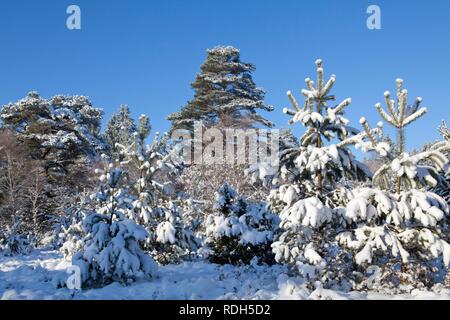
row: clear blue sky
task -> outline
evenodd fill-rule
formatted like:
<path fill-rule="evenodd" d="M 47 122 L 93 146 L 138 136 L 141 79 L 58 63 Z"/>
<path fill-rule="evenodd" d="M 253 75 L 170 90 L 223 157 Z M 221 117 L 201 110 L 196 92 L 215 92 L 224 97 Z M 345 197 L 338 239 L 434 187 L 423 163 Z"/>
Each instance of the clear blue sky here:
<path fill-rule="evenodd" d="M 285 92 L 290 89 L 297 93 L 304 87 L 304 77 L 315 76 L 314 62 L 316 58 L 324 58 L 326 75 L 334 73 L 338 76 L 334 92 L 339 100 L 352 96 L 353 102 L 347 112 L 355 127 L 360 116 L 366 116 L 374 125 L 379 119 L 373 106 L 378 101 L 383 102 L 383 92 L 388 89 L 394 92 L 396 77 L 404 78 L 412 102 L 415 96 L 422 96 L 429 111 L 428 115 L 417 122 L 409 132 L 408 147 L 439 138 L 436 129 L 441 119 L 449 120 L 450 92 L 450 0 L 410 1 L 379 1 L 347 0 L 343 1 L 259 0 L 147 0 L 70 0 L 1 0 L 0 5 L 0 104 L 18 100 L 31 90 L 38 90 L 45 98 L 57 94 L 80 94 L 89 96 L 95 105 L 104 108 L 107 119 L 122 102 L 130 106 L 135 116 L 144 113 L 150 115 L 154 129 L 161 131 L 168 130 L 169 124 L 164 117 L 184 105 L 193 95 L 190 85 L 205 57 L 205 49 L 221 44 L 235 46 L 241 49 L 242 60 L 254 63 L 257 68 L 254 78 L 257 84 L 267 90 L 266 101 L 277 108 L 269 117 L 280 127 L 287 126 L 287 117 L 282 114 L 282 108 L 289 105 Z M 82 11 L 82 31 L 70 31 L 66 29 L 66 9 L 69 4 L 78 4 Z M 366 25 L 368 4 L 378 4 L 382 11 L 382 30 L 367 30 Z"/>

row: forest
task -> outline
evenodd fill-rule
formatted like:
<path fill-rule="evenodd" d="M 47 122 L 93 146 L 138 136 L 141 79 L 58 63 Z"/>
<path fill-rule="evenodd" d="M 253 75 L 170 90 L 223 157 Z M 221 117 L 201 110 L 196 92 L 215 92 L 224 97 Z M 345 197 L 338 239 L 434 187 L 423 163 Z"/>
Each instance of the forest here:
<path fill-rule="evenodd" d="M 311 62 L 312 77 L 306 78 L 301 92 L 287 91 L 286 108 L 265 103 L 265 91 L 256 85 L 252 76 L 256 65 L 241 61 L 240 50 L 230 46 L 218 46 L 206 51 L 206 58 L 192 84 L 193 98 L 176 112 L 166 115 L 172 126 L 167 133 L 153 132 L 150 114 L 134 119 L 128 106 L 122 104 L 102 129 L 104 112 L 84 96 L 57 95 L 49 98 L 32 91 L 20 100 L 3 105 L 0 114 L 0 298 L 20 297 L 7 279 L 7 266 L 31 257 L 53 260 L 58 271 L 50 276 L 38 267 L 43 273 L 52 295 L 63 292 L 65 298 L 117 285 L 123 288 L 170 280 L 172 272 L 183 278 L 183 272 L 214 270 L 230 284 L 238 269 L 265 287 L 240 289 L 237 298 L 280 297 L 315 298 L 337 295 L 368 294 L 411 294 L 418 291 L 450 295 L 450 130 L 445 122 L 432 124 L 441 139 L 406 150 L 407 130 L 434 110 L 423 106 L 421 97 L 412 98 L 401 78 L 385 85 L 393 90 L 380 95 L 380 102 L 372 101 L 380 117 L 371 120 L 362 114 L 359 123 L 351 124 L 345 113 L 352 105 L 351 98 L 334 96 L 333 88 L 338 76 L 325 72 L 325 62 L 319 59 Z M 269 114 L 282 111 L 286 116 L 286 128 L 274 128 Z M 182 298 L 209 298 L 217 296 L 194 296 L 188 292 Z M 229 298 L 232 291 L 218 294 Z M 242 136 L 226 135 L 232 130 Z M 389 136 L 386 128 L 397 134 Z"/>

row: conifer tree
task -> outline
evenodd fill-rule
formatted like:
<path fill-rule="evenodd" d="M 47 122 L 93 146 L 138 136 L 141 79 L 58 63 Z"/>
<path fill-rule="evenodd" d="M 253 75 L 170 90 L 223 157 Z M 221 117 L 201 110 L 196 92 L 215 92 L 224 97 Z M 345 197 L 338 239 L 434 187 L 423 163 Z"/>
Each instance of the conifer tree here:
<path fill-rule="evenodd" d="M 366 136 L 365 132 L 361 133 L 349 125 L 349 121 L 344 116 L 345 108 L 349 106 L 351 102 L 349 98 L 334 106 L 330 106 L 330 102 L 336 100 L 335 96 L 330 93 L 336 81 L 336 76 L 332 75 L 329 80 L 325 82 L 322 62 L 319 58 L 316 62 L 317 68 L 317 85 L 309 78 L 304 79 L 308 88 L 301 91 L 306 100 L 301 107 L 289 90 L 287 94 L 294 109 L 284 108 L 284 113 L 293 117 L 288 124 L 301 123 L 306 129 L 300 140 L 300 144 L 298 148 L 294 145 L 284 151 L 282 161 L 286 163 L 295 163 L 295 167 L 288 170 L 296 176 L 297 182 L 308 180 L 313 184 L 316 191 L 320 195 L 328 188 L 333 189 L 334 184 L 342 178 L 348 178 L 358 180 L 363 180 L 370 176 L 367 167 L 355 159 L 348 147 Z M 281 170 L 287 170 L 286 166 Z M 330 143 L 327 147 L 326 141 Z"/>
<path fill-rule="evenodd" d="M 105 140 L 108 144 L 110 149 L 111 154 L 114 158 L 118 156 L 120 150 L 118 150 L 117 144 L 126 145 L 131 144 L 134 140 L 134 134 L 137 130 L 137 128 L 134 119 L 131 118 L 130 110 L 127 105 L 121 105 L 117 113 L 115 113 L 109 121 L 103 136 Z"/>
<path fill-rule="evenodd" d="M 92 287 L 103 286 L 115 281 L 128 284 L 140 278 L 150 278 L 154 276 L 156 271 L 156 266 L 152 258 L 142 251 L 139 243 L 145 241 L 149 234 L 143 227 L 136 224 L 134 220 L 127 218 L 132 207 L 132 198 L 127 193 L 126 189 L 121 188 L 121 180 L 124 176 L 123 170 L 112 163 L 106 163 L 104 170 L 97 170 L 100 175 L 100 191 L 94 196 L 98 204 L 94 211 L 87 215 L 83 221 L 83 227 L 85 234 L 82 244 L 82 250 L 73 255 L 72 264 L 80 268 L 82 287 Z"/>
<path fill-rule="evenodd" d="M 438 130 L 439 130 L 439 132 L 442 136 L 445 141 L 450 141 L 450 130 L 447 125 L 445 121 L 443 121 L 441 125 Z"/>
<path fill-rule="evenodd" d="M 449 168 L 445 171 L 441 173 L 443 177 L 441 178 L 445 180 L 445 183 L 441 183 L 441 184 L 434 187 L 429 190 L 439 195 L 445 199 L 450 206 L 450 165 Z M 446 122 L 443 121 L 441 125 L 438 129 L 444 140 L 445 141 L 450 142 L 450 130 L 447 126 Z M 445 155 L 449 158 L 450 158 L 450 150 L 444 150 Z"/>
<path fill-rule="evenodd" d="M 395 177 L 395 190 L 398 195 L 402 189 L 407 190 L 411 188 L 417 188 L 429 186 L 436 186 L 445 182 L 439 172 L 446 168 L 448 160 L 444 154 L 448 148 L 448 143 L 444 142 L 437 143 L 429 147 L 427 151 L 411 155 L 405 151 L 405 128 L 423 116 L 427 113 L 427 109 L 420 106 L 422 98 L 418 97 L 410 107 L 407 103 L 408 91 L 403 88 L 403 79 L 397 79 L 397 102 L 391 99 L 389 90 L 384 93 L 387 106 L 387 112 L 382 108 L 381 103 L 377 103 L 375 106 L 383 119 L 396 128 L 398 132 L 397 145 L 398 147 L 397 154 L 392 153 L 392 146 L 389 151 L 379 155 L 389 160 L 374 175 L 373 180 L 374 184 L 384 189 L 388 189 L 392 186 L 391 181 L 391 177 Z M 369 134 L 370 142 L 373 147 L 381 146 L 375 135 Z M 370 128 L 366 119 L 362 118 L 361 123 L 367 133 L 370 133 Z"/>
<path fill-rule="evenodd" d="M 164 134 L 161 138 L 159 133 L 156 133 L 152 142 L 147 146 L 145 142 L 149 135 L 151 127 L 148 116 L 140 115 L 139 126 L 134 134 L 132 143 L 126 145 L 116 144 L 119 151 L 119 158 L 122 165 L 128 167 L 128 174 L 132 183 L 130 191 L 135 197 L 132 210 L 129 213 L 129 217 L 144 227 L 150 234 L 145 243 L 145 250 L 153 250 L 155 242 L 156 235 L 155 231 L 159 223 L 163 220 L 170 205 L 170 200 L 175 196 L 173 193 L 173 182 L 179 174 L 183 165 L 182 160 L 179 156 L 178 145 L 173 146 L 169 146 L 168 135 Z"/>
<path fill-rule="evenodd" d="M 255 258 L 257 262 L 264 263 L 272 263 L 273 257 L 269 249 L 273 238 L 273 234 L 278 219 L 273 214 L 266 210 L 265 205 L 256 203 L 251 203 L 242 197 L 238 197 L 237 193 L 226 182 L 216 193 L 215 213 L 208 216 L 205 222 L 206 228 L 206 242 L 212 250 L 210 257 L 210 261 L 214 263 L 225 264 L 248 264 Z"/>
<path fill-rule="evenodd" d="M 207 51 L 207 59 L 201 67 L 201 71 L 192 86 L 195 91 L 195 96 L 181 111 L 171 114 L 168 118 L 172 123 L 171 131 L 178 129 L 186 129 L 192 131 L 194 122 L 202 121 L 207 127 L 218 124 L 224 124 L 230 127 L 247 127 L 259 124 L 270 127 L 272 123 L 259 114 L 257 110 L 272 111 L 273 107 L 265 104 L 264 99 L 265 92 L 256 86 L 251 75 L 255 68 L 252 64 L 241 62 L 239 49 L 229 46 L 219 46 Z"/>
<path fill-rule="evenodd" d="M 189 225 L 186 225 L 182 218 L 182 213 L 174 203 L 170 202 L 167 209 L 165 210 L 165 216 L 156 229 L 156 236 L 154 257 L 161 264 L 176 263 L 180 262 L 183 258 L 188 258 L 194 254 L 199 247 L 199 239 L 195 237 Z"/>
<path fill-rule="evenodd" d="M 5 127 L 15 130 L 21 139 L 31 151 L 33 158 L 45 161 L 45 167 L 48 175 L 55 178 L 69 174 L 69 166 L 95 158 L 105 150 L 106 146 L 99 134 L 103 111 L 93 106 L 89 99 L 83 96 L 55 96 L 49 100 L 43 99 L 37 92 L 30 92 L 27 96 L 15 103 L 10 103 L 3 106 L 0 112 L 0 117 Z"/>
<path fill-rule="evenodd" d="M 352 190 L 342 197 L 347 203 L 343 211 L 344 223 L 348 231 L 341 232 L 337 237 L 341 245 L 354 253 L 354 262 L 365 269 L 370 265 L 380 271 L 376 280 L 382 285 L 390 285 L 399 281 L 408 282 L 416 286 L 421 283 L 416 279 L 423 273 L 432 285 L 435 265 L 447 269 L 450 263 L 449 208 L 446 202 L 438 195 L 425 189 L 428 185 L 435 186 L 445 183 L 439 172 L 447 168 L 448 160 L 443 153 L 450 148 L 449 142 L 438 142 L 422 152 L 410 155 L 404 151 L 405 127 L 418 119 L 427 112 L 425 108 L 418 108 L 422 99 L 418 98 L 412 107 L 407 106 L 407 91 L 402 88 L 403 80 L 397 80 L 397 95 L 398 107 L 395 107 L 395 101 L 391 100 L 389 92 L 385 93 L 389 112 L 384 111 L 379 103 L 375 106 L 383 118 L 398 129 L 398 142 L 400 153 L 392 153 L 392 148 L 384 142 L 381 127 L 375 132 L 364 117 L 360 121 L 369 139 L 356 145 L 364 151 L 375 151 L 381 157 L 386 159 L 385 163 L 374 175 L 372 181 L 374 187 L 358 188 Z M 396 262 L 401 264 L 401 274 L 392 271 Z M 441 264 L 433 262 L 437 259 Z"/>

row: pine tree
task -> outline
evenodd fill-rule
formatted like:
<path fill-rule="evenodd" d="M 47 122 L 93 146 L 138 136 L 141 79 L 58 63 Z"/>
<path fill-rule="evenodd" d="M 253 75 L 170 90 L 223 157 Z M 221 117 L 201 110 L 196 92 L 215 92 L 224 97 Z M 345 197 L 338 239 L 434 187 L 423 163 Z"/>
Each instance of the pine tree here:
<path fill-rule="evenodd" d="M 450 166 L 448 167 L 446 171 L 442 172 L 442 179 L 446 181 L 445 182 L 430 189 L 430 192 L 431 191 L 439 195 L 446 200 L 446 201 L 450 206 Z M 444 121 L 439 128 L 439 132 L 442 136 L 444 140 L 445 141 L 450 142 L 450 131 L 447 126 L 447 125 Z M 449 159 L 450 155 L 450 150 L 444 151 L 445 154 Z"/>
<path fill-rule="evenodd" d="M 397 145 L 398 149 L 396 154 L 392 152 L 392 146 L 387 153 L 380 154 L 382 157 L 387 159 L 386 163 L 374 174 L 373 179 L 374 184 L 384 189 L 390 189 L 392 177 L 395 177 L 395 190 L 398 195 L 402 189 L 407 190 L 414 188 L 430 186 L 436 186 L 445 182 L 439 172 L 445 168 L 448 161 L 445 154 L 448 148 L 448 143 L 443 142 L 437 143 L 429 147 L 427 151 L 411 155 L 405 151 L 405 128 L 412 123 L 425 115 L 427 111 L 425 107 L 419 108 L 423 98 L 417 98 L 412 106 L 408 106 L 407 101 L 408 91 L 402 87 L 403 83 L 403 79 L 397 79 L 397 108 L 395 101 L 390 99 L 390 91 L 385 91 L 385 96 L 388 112 L 384 110 L 379 102 L 375 106 L 382 118 L 397 129 L 398 133 Z M 370 143 L 374 148 L 381 145 L 379 139 L 369 133 Z M 362 118 L 361 123 L 368 134 L 370 131 L 370 127 L 366 119 Z"/>
<path fill-rule="evenodd" d="M 133 182 L 131 186 L 130 191 L 135 198 L 133 202 L 133 208 L 129 213 L 129 217 L 145 228 L 150 235 L 147 239 L 144 246 L 146 250 L 150 251 L 154 250 L 156 236 L 155 231 L 158 225 L 164 218 L 167 210 L 169 210 L 171 200 L 175 197 L 173 187 L 173 182 L 179 175 L 183 166 L 182 160 L 179 156 L 178 145 L 170 146 L 167 133 L 160 137 L 160 133 L 156 133 L 151 145 L 146 145 L 145 141 L 148 137 L 150 133 L 150 124 L 147 116 L 141 115 L 138 128 L 134 135 L 133 142 L 127 145 L 116 144 L 119 151 L 119 158 L 123 166 L 127 167 L 130 180 Z"/>
<path fill-rule="evenodd" d="M 272 123 L 256 112 L 259 110 L 272 111 L 274 107 L 264 104 L 264 98 L 265 92 L 256 86 L 251 75 L 255 68 L 252 64 L 241 62 L 239 49 L 229 46 L 219 46 L 207 51 L 207 59 L 201 67 L 201 71 L 192 86 L 195 91 L 194 99 L 178 112 L 171 114 L 168 118 L 172 123 L 171 131 L 182 129 L 193 130 L 194 121 L 202 121 L 207 127 L 219 124 L 223 124 L 230 127 L 250 127 L 257 124 L 271 127 Z"/>
<path fill-rule="evenodd" d="M 442 136 L 444 140 L 450 142 L 450 130 L 447 125 L 445 121 L 443 121 L 439 128 L 438 127 L 439 132 Z"/>
<path fill-rule="evenodd" d="M 156 236 L 154 257 L 160 264 L 179 263 L 183 259 L 192 256 L 200 246 L 199 239 L 195 237 L 189 225 L 185 224 L 182 218 L 182 213 L 174 203 L 170 203 L 168 207 L 165 211 L 165 216 L 162 222 L 159 223 L 156 229 Z"/>
<path fill-rule="evenodd" d="M 132 197 L 129 197 L 126 190 L 120 187 L 120 182 L 124 175 L 123 171 L 112 163 L 108 163 L 103 170 L 97 170 L 100 174 L 100 191 L 95 195 L 98 205 L 95 211 L 87 215 L 83 222 L 83 227 L 85 234 L 83 241 L 83 249 L 75 254 L 72 259 L 72 264 L 79 267 L 81 272 L 81 280 L 83 287 L 90 287 L 103 286 L 115 281 L 127 284 L 139 278 L 150 278 L 154 276 L 156 271 L 156 266 L 152 258 L 142 251 L 139 243 L 143 241 L 148 237 L 148 233 L 142 226 L 138 226 L 133 220 L 127 218 L 132 207 Z"/>
<path fill-rule="evenodd" d="M 426 108 L 419 109 L 421 99 L 417 98 L 413 107 L 407 107 L 407 91 L 402 88 L 403 80 L 397 80 L 398 109 L 390 98 L 389 92 L 385 93 L 389 112 L 384 111 L 378 103 L 376 107 L 383 119 L 394 125 L 399 131 L 398 136 L 399 154 L 393 153 L 391 147 L 384 142 L 380 124 L 376 135 L 370 127 L 366 119 L 362 117 L 361 122 L 369 138 L 367 142 L 362 142 L 356 145 L 365 151 L 375 151 L 381 157 L 386 159 L 385 163 L 374 175 L 372 181 L 374 188 L 357 188 L 347 193 L 343 199 L 347 203 L 342 211 L 347 231 L 341 232 L 337 237 L 341 245 L 354 253 L 354 262 L 363 269 L 372 266 L 378 270 L 376 280 L 380 286 L 393 285 L 399 281 L 408 282 L 415 287 L 422 285 L 432 285 L 435 280 L 433 274 L 436 266 L 447 269 L 450 263 L 449 220 L 450 211 L 446 202 L 438 195 L 425 189 L 429 185 L 435 186 L 443 183 L 439 171 L 445 168 L 448 162 L 443 152 L 450 148 L 448 142 L 438 142 L 427 150 L 411 156 L 404 151 L 404 127 L 426 114 Z M 394 265 L 399 263 L 402 269 L 398 272 L 393 272 Z M 421 276 L 424 280 L 418 281 Z"/>
<path fill-rule="evenodd" d="M 348 147 L 363 145 L 373 135 L 381 133 L 381 128 L 360 132 L 349 125 L 349 121 L 344 116 L 345 108 L 350 105 L 352 99 L 347 99 L 335 106 L 331 106 L 330 102 L 336 99 L 330 92 L 336 80 L 335 74 L 325 83 L 322 60 L 316 62 L 317 68 L 317 85 L 309 77 L 305 81 L 308 88 L 301 91 L 306 100 L 301 108 L 291 92 L 287 93 L 294 109 L 284 109 L 284 112 L 292 117 L 289 123 L 301 123 L 306 129 L 297 147 L 293 142 L 281 152 L 280 175 L 287 182 L 271 192 L 268 199 L 270 209 L 278 213 L 281 219 L 280 228 L 272 247 L 277 262 L 288 264 L 312 283 L 317 280 L 330 286 L 346 280 L 346 271 L 351 270 L 351 259 L 345 251 L 340 249 L 335 236 L 346 229 L 344 215 L 345 209 L 340 208 L 341 198 L 335 195 L 339 186 L 347 186 L 353 181 L 365 181 L 372 176 L 368 168 L 356 160 Z M 380 152 L 389 147 L 386 143 L 379 143 Z"/>
<path fill-rule="evenodd" d="M 305 81 L 308 89 L 301 90 L 306 99 L 302 108 L 289 90 L 287 94 L 294 109 L 284 108 L 284 113 L 293 117 L 288 124 L 299 123 L 307 128 L 300 140 L 300 148 L 287 150 L 283 155 L 282 161 L 286 163 L 295 163 L 295 168 L 290 169 L 296 177 L 297 182 L 308 180 L 312 182 L 316 191 L 321 196 L 327 187 L 333 189 L 334 184 L 342 178 L 348 178 L 358 180 L 363 180 L 370 176 L 366 166 L 356 160 L 350 151 L 349 146 L 356 143 L 365 137 L 365 133 L 361 133 L 348 125 L 349 121 L 344 116 L 344 110 L 351 102 L 350 98 L 346 99 L 334 107 L 328 105 L 336 96 L 329 94 L 336 80 L 336 76 L 332 75 L 329 80 L 325 83 L 322 62 L 319 58 L 316 62 L 317 68 L 317 85 L 309 77 Z M 338 141 L 327 146 L 326 141 L 334 142 Z M 286 166 L 281 170 L 289 170 Z"/>
<path fill-rule="evenodd" d="M 118 111 L 112 117 L 109 121 L 103 136 L 110 149 L 111 154 L 115 159 L 120 151 L 117 146 L 117 144 L 126 145 L 130 145 L 134 140 L 134 135 L 137 130 L 135 122 L 131 117 L 130 110 L 127 105 L 121 105 Z"/>
<path fill-rule="evenodd" d="M 270 251 L 270 246 L 273 238 L 273 234 L 277 220 L 275 216 L 265 209 L 265 205 L 256 203 L 249 203 L 244 197 L 238 197 L 236 192 L 229 185 L 225 183 L 218 191 L 216 195 L 215 213 L 207 217 L 205 222 L 206 228 L 206 242 L 212 250 L 210 257 L 210 261 L 214 263 L 225 264 L 248 264 L 254 259 L 261 263 L 272 263 L 273 257 Z"/>
<path fill-rule="evenodd" d="M 106 147 L 99 134 L 103 111 L 93 106 L 91 102 L 85 96 L 56 96 L 48 100 L 41 98 L 37 92 L 30 92 L 24 99 L 3 106 L 0 112 L 0 117 L 5 127 L 15 130 L 21 139 L 31 151 L 33 158 L 45 161 L 46 174 L 55 179 L 61 176 L 66 176 L 69 172 L 69 166 L 95 159 Z"/>

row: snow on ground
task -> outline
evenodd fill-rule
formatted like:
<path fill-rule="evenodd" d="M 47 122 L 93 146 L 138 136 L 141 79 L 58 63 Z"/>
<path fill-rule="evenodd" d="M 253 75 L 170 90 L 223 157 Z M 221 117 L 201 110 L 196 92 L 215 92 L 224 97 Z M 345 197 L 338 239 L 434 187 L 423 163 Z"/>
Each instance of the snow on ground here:
<path fill-rule="evenodd" d="M 184 299 L 268 299 L 413 299 L 450 299 L 450 289 L 438 294 L 431 292 L 417 292 L 413 294 L 392 296 L 370 293 L 360 293 L 356 292 L 344 293 L 319 288 L 311 292 L 305 288 L 300 279 L 288 276 L 286 268 L 278 265 L 270 267 L 264 266 L 257 266 L 235 267 L 228 265 L 223 266 L 202 262 L 189 262 L 179 265 L 160 266 L 159 277 L 151 281 L 139 282 L 127 287 L 115 283 L 100 289 L 87 290 L 82 292 L 75 292 L 65 288 L 56 289 L 58 280 L 68 278 L 66 272 L 71 263 L 64 260 L 59 252 L 38 250 L 29 256 L 0 257 L 0 299 L 115 299 L 171 299 L 175 300 Z"/>

